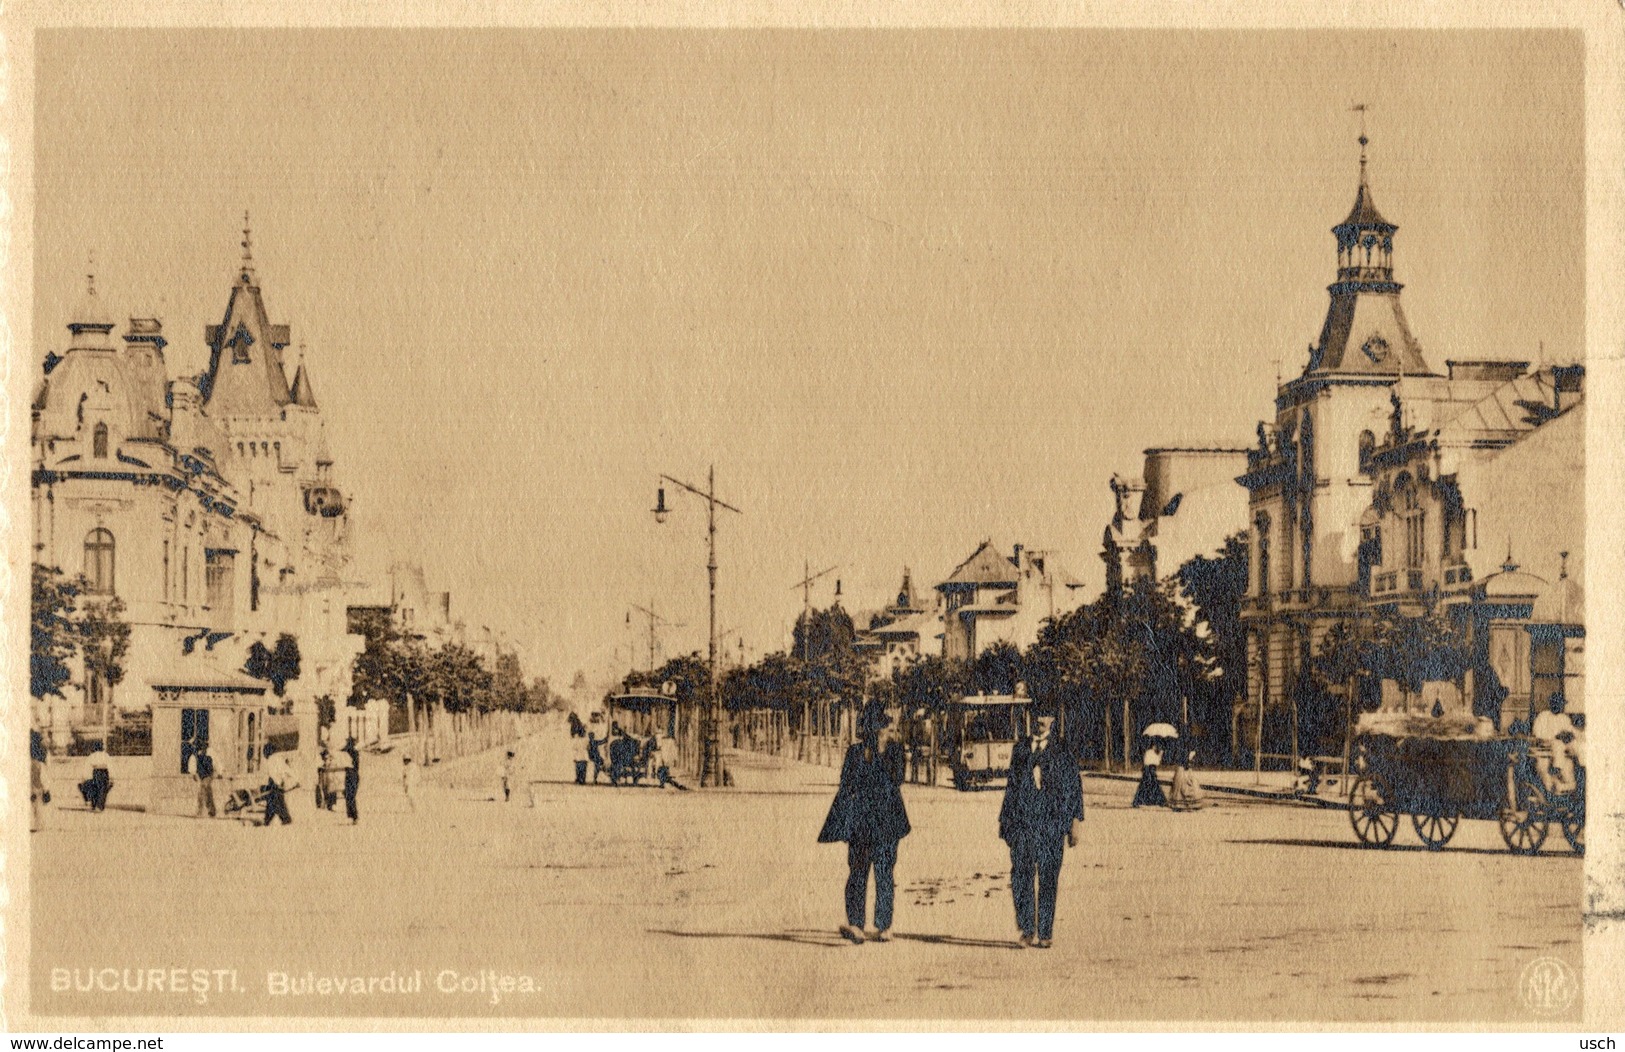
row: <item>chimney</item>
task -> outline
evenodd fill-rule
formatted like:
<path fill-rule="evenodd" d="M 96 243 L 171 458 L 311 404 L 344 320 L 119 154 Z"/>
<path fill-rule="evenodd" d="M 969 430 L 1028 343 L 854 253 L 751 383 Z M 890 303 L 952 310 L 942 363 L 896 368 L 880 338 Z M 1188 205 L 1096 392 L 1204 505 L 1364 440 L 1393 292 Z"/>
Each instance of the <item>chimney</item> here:
<path fill-rule="evenodd" d="M 1021 558 L 1024 548 L 1023 544 L 1018 543 L 1014 545 L 1012 560 L 1018 570 L 1021 570 Z"/>

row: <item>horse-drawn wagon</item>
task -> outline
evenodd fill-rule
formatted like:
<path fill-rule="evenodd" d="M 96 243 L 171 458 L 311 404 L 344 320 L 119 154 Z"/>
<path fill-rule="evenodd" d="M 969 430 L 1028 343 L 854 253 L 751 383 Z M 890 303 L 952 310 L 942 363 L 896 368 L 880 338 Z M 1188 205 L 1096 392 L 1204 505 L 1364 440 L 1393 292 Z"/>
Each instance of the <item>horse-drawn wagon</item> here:
<path fill-rule="evenodd" d="M 1408 816 L 1419 839 L 1431 850 L 1443 849 L 1464 819 L 1496 821 L 1508 849 L 1521 854 L 1535 854 L 1546 840 L 1551 825 L 1558 825 L 1575 853 L 1584 854 L 1585 789 L 1583 764 L 1575 763 L 1568 741 L 1539 737 L 1522 728 L 1510 734 L 1485 733 L 1483 729 L 1411 717 L 1409 722 L 1365 727 L 1354 741 L 1354 778 L 1349 797 L 1349 816 L 1355 835 L 1365 846 L 1386 847 L 1394 842 L 1402 816 Z"/>

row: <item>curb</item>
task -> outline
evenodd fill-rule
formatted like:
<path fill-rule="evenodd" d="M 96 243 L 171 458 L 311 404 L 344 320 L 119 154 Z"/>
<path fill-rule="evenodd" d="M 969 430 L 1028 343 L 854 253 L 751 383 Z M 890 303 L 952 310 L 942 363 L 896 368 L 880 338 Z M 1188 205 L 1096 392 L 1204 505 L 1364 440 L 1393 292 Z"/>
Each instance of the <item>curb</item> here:
<path fill-rule="evenodd" d="M 1198 783 L 1199 788 L 1208 792 L 1224 793 L 1288 805 L 1343 810 L 1348 806 L 1345 802 L 1281 791 L 1208 783 Z M 1105 772 L 1084 772 L 1085 777 L 1138 783 L 1140 776 Z M 1161 781 L 1166 786 L 1171 786 L 1171 781 Z"/>

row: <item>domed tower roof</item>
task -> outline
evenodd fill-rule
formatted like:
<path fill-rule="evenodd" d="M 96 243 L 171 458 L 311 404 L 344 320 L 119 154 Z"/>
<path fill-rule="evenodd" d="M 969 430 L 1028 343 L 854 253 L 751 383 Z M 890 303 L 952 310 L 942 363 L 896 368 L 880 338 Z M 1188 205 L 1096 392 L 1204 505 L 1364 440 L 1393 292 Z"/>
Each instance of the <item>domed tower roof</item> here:
<path fill-rule="evenodd" d="M 110 334 L 114 327 L 98 298 L 93 274 L 87 277 L 86 293 L 74 311 L 67 328 L 73 336 L 66 354 L 48 359 L 48 378 L 34 403 L 39 415 L 38 436 L 53 438 L 69 438 L 101 422 L 114 430 L 119 437 L 145 437 L 152 432 L 126 363 L 115 353 Z"/>

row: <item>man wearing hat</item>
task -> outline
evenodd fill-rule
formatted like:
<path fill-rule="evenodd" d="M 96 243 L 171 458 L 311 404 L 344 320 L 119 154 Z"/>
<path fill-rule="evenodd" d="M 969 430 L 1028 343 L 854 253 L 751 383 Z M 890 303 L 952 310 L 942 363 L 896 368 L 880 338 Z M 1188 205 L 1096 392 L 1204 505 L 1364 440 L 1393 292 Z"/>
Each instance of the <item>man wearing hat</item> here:
<path fill-rule="evenodd" d="M 1009 776 L 999 818 L 999 835 L 1008 845 L 1011 861 L 1010 887 L 1022 946 L 1051 947 L 1059 875 L 1066 846 L 1077 846 L 1078 826 L 1084 817 L 1081 783 L 1076 761 L 1052 733 L 1055 717 L 1043 713 L 1035 718 L 1035 733 L 1018 740 L 1013 747 Z"/>
<path fill-rule="evenodd" d="M 894 872 L 899 840 L 911 831 L 900 789 L 904 773 L 904 756 L 900 744 L 893 740 L 881 746 L 880 731 L 890 723 L 881 705 L 872 701 L 866 705 L 859 719 L 859 740 L 849 748 L 843 763 L 838 790 L 818 839 L 820 843 L 847 842 L 849 874 L 845 890 L 847 923 L 839 928 L 841 935 L 855 944 L 863 944 L 869 874 L 873 869 L 875 889 L 875 941 L 889 942 L 894 898 Z"/>

